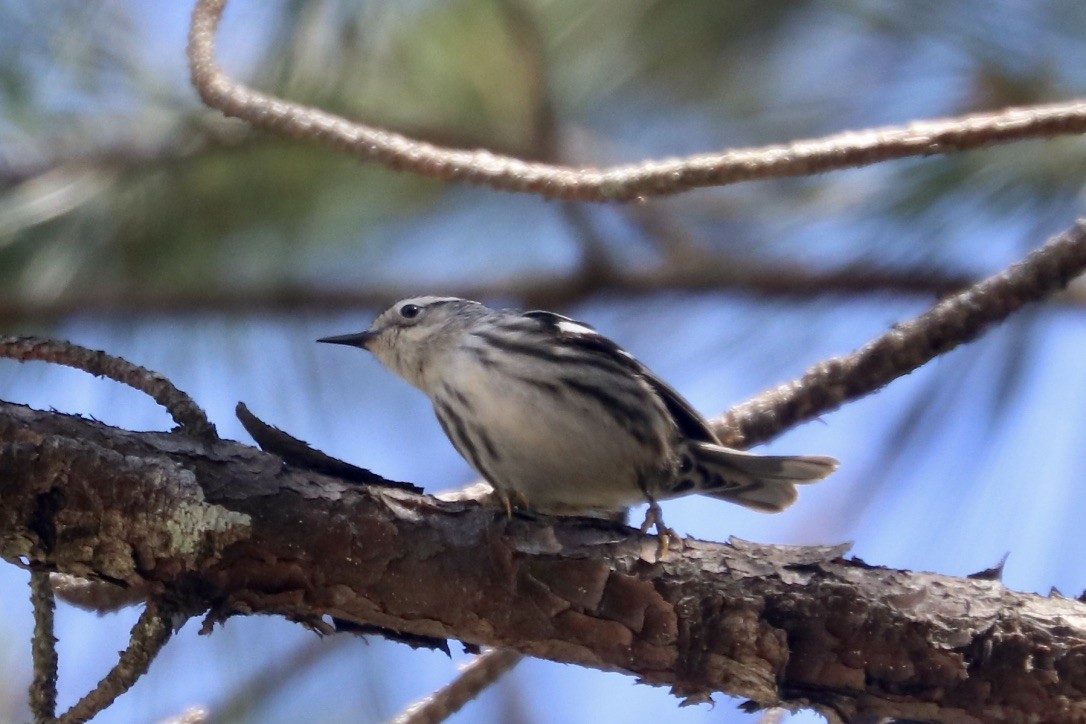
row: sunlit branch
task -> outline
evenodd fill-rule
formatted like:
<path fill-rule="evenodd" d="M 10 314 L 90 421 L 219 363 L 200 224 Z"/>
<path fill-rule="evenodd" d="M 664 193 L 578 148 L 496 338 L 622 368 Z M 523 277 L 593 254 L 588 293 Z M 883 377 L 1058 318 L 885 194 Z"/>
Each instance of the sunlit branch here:
<path fill-rule="evenodd" d="M 180 390 L 162 375 L 102 351 L 89 349 L 66 341 L 44 339 L 33 337 L 0 337 L 0 357 L 6 357 L 23 362 L 35 360 L 55 363 L 83 370 L 95 376 L 104 376 L 147 394 L 166 409 L 180 427 L 193 436 L 207 440 L 217 440 L 216 430 L 203 411 L 190 396 Z"/>
<path fill-rule="evenodd" d="M 524 657 L 520 653 L 506 649 L 492 649 L 479 655 L 462 669 L 456 678 L 448 684 L 422 699 L 412 704 L 402 713 L 391 721 L 390 724 L 437 724 L 449 718 L 514 667 Z"/>
<path fill-rule="evenodd" d="M 227 0 L 197 0 L 190 27 L 188 53 L 193 82 L 206 105 L 258 127 L 291 137 L 318 141 L 365 160 L 424 176 L 561 199 L 588 201 L 627 201 L 758 179 L 807 175 L 837 169 L 859 167 L 893 159 L 948 153 L 1025 139 L 1086 132 L 1086 100 L 1006 109 L 1000 111 L 843 133 L 818 139 L 603 168 L 573 167 L 528 161 L 483 150 L 461 150 L 425 143 L 389 130 L 353 122 L 330 113 L 250 89 L 224 74 L 215 60 L 215 35 Z"/>
<path fill-rule="evenodd" d="M 55 602 L 47 571 L 35 569 L 31 571 L 30 585 L 35 624 L 32 645 L 32 654 L 34 675 L 29 694 L 30 708 L 37 724 L 52 722 L 55 716 L 57 692 L 58 659 L 54 631 Z"/>
<path fill-rule="evenodd" d="M 1040 300 L 1063 288 L 1073 278 L 1086 270 L 1086 221 L 1080 219 L 1075 225 L 1030 254 L 1025 260 L 946 299 L 918 318 L 898 325 L 856 352 L 819 363 L 797 380 L 767 391 L 753 399 L 732 409 L 713 423 L 723 442 L 736 447 L 747 447 L 761 443 L 798 424 L 836 409 L 846 402 L 860 398 L 913 371 L 940 355 L 977 338 L 992 325 L 1002 321 L 1026 304 Z"/>
<path fill-rule="evenodd" d="M 129 645 L 120 655 L 118 662 L 96 687 L 57 720 L 58 724 L 81 724 L 111 705 L 116 698 L 125 692 L 145 673 L 156 656 L 172 635 L 173 629 L 171 622 L 155 604 L 148 603 L 147 607 L 132 629 Z"/>

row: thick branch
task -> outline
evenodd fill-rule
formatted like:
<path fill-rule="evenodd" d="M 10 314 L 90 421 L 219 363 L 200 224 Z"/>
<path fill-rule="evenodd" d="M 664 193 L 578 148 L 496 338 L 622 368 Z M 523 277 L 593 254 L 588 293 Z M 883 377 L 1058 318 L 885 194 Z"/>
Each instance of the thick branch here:
<path fill-rule="evenodd" d="M 1006 109 L 1002 111 L 838 134 L 820 139 L 598 169 L 534 163 L 484 150 L 468 151 L 436 146 L 387 130 L 352 122 L 327 112 L 256 91 L 235 81 L 221 71 L 215 60 L 215 35 L 227 0 L 197 0 L 190 28 L 188 54 L 193 83 L 207 106 L 284 136 L 318 141 L 365 160 L 378 162 L 395 170 L 407 170 L 420 175 L 567 200 L 590 201 L 626 201 L 763 178 L 809 175 L 830 170 L 862 166 L 892 159 L 947 153 L 1024 139 L 1086 132 L 1086 101 Z"/>
<path fill-rule="evenodd" d="M 828 714 L 886 716 L 947 721 L 1014 720 L 1082 721 L 1086 710 L 1086 605 L 1073 601 L 1013 593 L 995 581 L 957 579 L 874 568 L 841 558 L 842 548 L 794 548 L 698 542 L 658 563 L 651 563 L 657 543 L 626 528 L 580 519 L 507 520 L 503 513 L 465 503 L 445 503 L 401 490 L 349 484 L 323 474 L 285 469 L 279 458 L 226 440 L 209 444 L 174 433 L 131 433 L 83 419 L 2 403 L 0 412 L 0 554 L 9 559 L 23 557 L 67 572 L 208 602 L 214 620 L 240 613 L 277 613 L 300 621 L 316 621 L 321 615 L 426 636 L 449 637 L 571 663 L 627 672 L 696 700 L 718 690 L 750 698 L 759 706 L 815 707 Z"/>

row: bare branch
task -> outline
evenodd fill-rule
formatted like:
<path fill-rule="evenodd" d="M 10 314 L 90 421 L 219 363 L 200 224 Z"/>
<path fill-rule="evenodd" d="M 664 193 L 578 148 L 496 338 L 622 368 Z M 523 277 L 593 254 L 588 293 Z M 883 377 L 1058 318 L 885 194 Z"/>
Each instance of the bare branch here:
<path fill-rule="evenodd" d="M 893 271 L 858 265 L 830 271 L 813 271 L 797 266 L 744 263 L 703 255 L 694 264 L 685 259 L 646 269 L 629 269 L 610 263 L 596 252 L 598 247 L 578 230 L 582 244 L 582 264 L 575 272 L 497 280 L 443 288 L 441 292 L 472 299 L 513 298 L 530 307 L 562 308 L 595 295 L 629 296 L 668 291 L 730 291 L 769 297 L 799 298 L 820 295 L 884 295 L 941 297 L 967 287 L 973 280 L 964 276 L 931 271 Z M 76 314 L 123 315 L 127 317 L 148 315 L 213 313 L 242 314 L 293 314 L 379 308 L 418 291 L 407 285 L 382 284 L 343 290 L 280 286 L 263 289 L 238 289 L 151 291 L 113 289 L 67 294 L 47 302 L 0 299 L 0 324 L 60 319 Z M 1086 301 L 1080 295 L 1061 300 L 1068 304 L 1082 307 Z"/>
<path fill-rule="evenodd" d="M 523 657 L 517 652 L 505 649 L 493 649 L 479 655 L 462 669 L 458 676 L 447 685 L 411 705 L 401 714 L 392 720 L 390 724 L 437 724 L 447 719 L 516 666 Z"/>
<path fill-rule="evenodd" d="M 48 724 L 54 721 L 56 709 L 58 662 L 54 624 L 55 602 L 47 571 L 32 568 L 30 582 L 31 596 L 35 622 L 32 645 L 32 652 L 34 676 L 29 694 L 30 708 L 36 724 Z"/>
<path fill-rule="evenodd" d="M 154 659 L 173 633 L 172 624 L 155 603 L 150 602 L 132 629 L 129 645 L 120 655 L 119 661 L 99 683 L 95 689 L 84 697 L 57 720 L 58 724 L 82 724 L 105 709 L 119 696 L 127 691 L 147 670 Z"/>
<path fill-rule="evenodd" d="M 1025 139 L 1086 132 L 1086 100 L 1006 109 L 995 112 L 838 134 L 822 138 L 764 147 L 705 154 L 597 169 L 535 163 L 482 150 L 466 151 L 421 142 L 388 130 L 352 122 L 322 110 L 284 100 L 246 87 L 225 75 L 215 61 L 215 35 L 227 0 L 197 0 L 190 27 L 188 53 L 193 84 L 207 105 L 255 126 L 291 137 L 318 141 L 365 160 L 428 177 L 476 184 L 506 191 L 538 194 L 550 198 L 584 201 L 627 201 L 758 179 L 806 175 L 837 169 L 865 166 L 892 159 L 948 153 Z"/>
<path fill-rule="evenodd" d="M 739 447 L 748 447 L 768 440 L 787 429 L 836 409 L 846 402 L 862 397 L 913 371 L 937 356 L 977 338 L 992 325 L 1002 321 L 1027 303 L 1038 301 L 1063 288 L 1073 278 L 1086 270 L 1086 220 L 1079 220 L 1074 226 L 1033 252 L 1023 261 L 947 299 L 916 319 L 897 325 L 889 332 L 854 353 L 819 363 L 797 380 L 770 390 L 735 408 L 713 423 L 724 444 Z"/>
<path fill-rule="evenodd" d="M 14 359 L 22 362 L 36 360 L 59 364 L 83 370 L 95 376 L 104 376 L 145 393 L 165 408 L 185 433 L 206 441 L 213 441 L 218 439 L 215 427 L 207 418 L 203 410 L 185 393 L 180 390 L 162 375 L 102 351 L 89 349 L 69 342 L 31 337 L 0 337 L 0 356 Z"/>
<path fill-rule="evenodd" d="M 1013 593 L 997 582 L 897 571 L 842 559 L 846 547 L 797 548 L 688 541 L 686 548 L 655 562 L 656 540 L 616 524 L 577 518 L 507 519 L 504 512 L 467 503 L 446 503 L 400 490 L 353 485 L 318 473 L 282 468 L 280 458 L 225 440 L 210 448 L 193 439 L 164 433 L 131 433 L 80 418 L 0 402 L 0 555 L 41 561 L 61 571 L 193 594 L 212 607 L 206 625 L 232 615 L 269 612 L 307 623 L 325 615 L 420 636 L 446 637 L 570 663 L 626 672 L 698 702 L 718 690 L 752 699 L 751 707 L 809 707 L 851 718 L 891 716 L 957 722 L 996 720 L 1068 721 L 1086 709 L 1086 604 L 1068 599 Z M 104 520 L 125 522 L 107 529 L 87 523 Z"/>

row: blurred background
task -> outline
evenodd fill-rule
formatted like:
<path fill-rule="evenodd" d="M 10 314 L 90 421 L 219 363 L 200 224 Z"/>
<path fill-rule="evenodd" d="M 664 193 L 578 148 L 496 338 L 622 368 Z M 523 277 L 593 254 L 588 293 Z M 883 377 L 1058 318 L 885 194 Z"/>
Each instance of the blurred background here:
<path fill-rule="evenodd" d="M 249 442 L 232 411 L 241 399 L 260 417 L 336 456 L 437 492 L 475 479 L 443 436 L 426 400 L 362 353 L 313 344 L 316 337 L 362 330 L 385 302 L 417 293 L 470 294 L 497 305 L 548 307 L 587 321 L 628 348 L 711 417 L 827 357 L 849 352 L 957 287 L 1017 260 L 1083 213 L 1086 146 L 1080 137 L 1038 141 L 806 178 L 752 183 L 627 206 L 578 206 L 429 181 L 345 159 L 326 149 L 259 134 L 202 107 L 188 83 L 184 54 L 189 2 L 0 0 L 0 332 L 62 337 L 158 370 L 196 398 L 225 436 Z M 254 87 L 443 144 L 595 165 L 816 137 L 840 131 L 1086 95 L 1086 5 L 1079 0 L 922 0 L 894 5 L 864 0 L 706 3 L 695 0 L 416 0 L 396 3 L 359 0 L 233 0 L 219 38 L 225 69 Z M 801 544 L 855 542 L 854 553 L 872 564 L 964 575 L 993 565 L 1009 551 L 1004 582 L 1017 590 L 1079 594 L 1086 586 L 1083 468 L 1086 464 L 1086 288 L 1072 290 L 866 399 L 785 435 L 766 449 L 837 456 L 843 467 L 783 515 L 766 516 L 722 503 L 685 499 L 664 504 L 668 524 L 693 537 Z M 449 680 L 465 658 L 339 635 L 323 641 L 282 619 L 234 618 L 205 638 L 190 621 L 139 683 L 96 722 L 154 722 L 202 704 L 226 722 L 377 722 Z M 681 709 L 666 690 L 640 686 L 627 676 L 529 660 L 453 719 L 458 722 L 754 722 L 729 700 Z M 60 367 L 0 360 L 0 399 L 90 416 L 129 429 L 168 429 L 172 422 L 150 399 L 119 385 Z M 60 605 L 61 711 L 90 689 L 115 661 L 138 610 L 97 617 Z M 0 574 L 0 721 L 27 721 L 31 618 L 25 572 L 3 564 Z"/>

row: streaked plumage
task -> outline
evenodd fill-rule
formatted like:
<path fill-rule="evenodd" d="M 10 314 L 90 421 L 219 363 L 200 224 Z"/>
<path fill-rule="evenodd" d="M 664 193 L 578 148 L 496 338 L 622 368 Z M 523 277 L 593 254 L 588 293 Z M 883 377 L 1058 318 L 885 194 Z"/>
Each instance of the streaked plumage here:
<path fill-rule="evenodd" d="M 837 461 L 824 457 L 761 456 L 722 447 L 706 421 L 686 400 L 620 347 L 585 324 L 550 312 L 494 310 L 472 301 L 448 297 L 421 297 L 400 301 L 381 314 L 366 332 L 319 340 L 366 348 L 391 370 L 428 395 L 444 431 L 458 451 L 503 497 L 524 500 L 535 510 L 556 514 L 612 510 L 698 492 L 767 512 L 782 511 L 797 498 L 794 484 L 818 481 L 836 470 Z"/>

